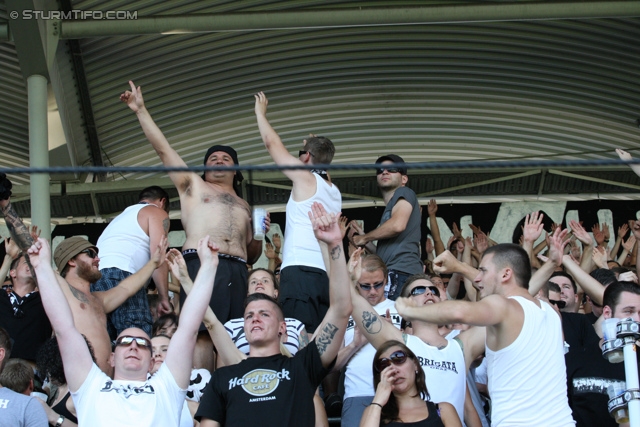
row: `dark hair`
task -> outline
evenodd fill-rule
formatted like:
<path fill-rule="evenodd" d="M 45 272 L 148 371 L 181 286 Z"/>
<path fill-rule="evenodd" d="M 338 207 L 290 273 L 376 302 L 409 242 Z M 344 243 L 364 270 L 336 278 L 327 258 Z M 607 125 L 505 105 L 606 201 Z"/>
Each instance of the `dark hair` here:
<path fill-rule="evenodd" d="M 615 267 L 609 270 L 615 274 L 613 275 L 619 275 L 631 271 L 633 271 L 626 267 L 621 266 L 619 267 Z"/>
<path fill-rule="evenodd" d="M 603 306 L 607 306 L 610 307 L 611 311 L 615 312 L 618 305 L 622 303 L 620 300 L 623 292 L 627 292 L 635 294 L 640 296 L 640 286 L 639 286 L 633 282 L 614 282 L 605 288 L 603 300 Z"/>
<path fill-rule="evenodd" d="M 563 271 L 555 271 L 550 277 L 550 279 L 556 277 L 564 277 L 570 280 L 574 293 L 574 294 L 577 293 L 577 287 L 574 278 L 569 274 Z"/>
<path fill-rule="evenodd" d="M 333 142 L 328 138 L 321 136 L 314 136 L 306 138 L 305 150 L 306 150 L 312 153 L 312 164 L 330 164 L 335 154 L 335 148 Z"/>
<path fill-rule="evenodd" d="M 409 295 L 409 285 L 418 280 L 425 280 L 429 282 L 433 287 L 433 282 L 431 282 L 431 279 L 429 275 L 423 273 L 420 273 L 409 276 L 405 282 L 401 291 L 401 296 L 404 297 L 408 297 Z"/>
<path fill-rule="evenodd" d="M 157 335 L 159 330 L 169 323 L 175 324 L 177 328 L 179 318 L 175 312 L 171 312 L 158 317 L 153 324 L 151 338 Z"/>
<path fill-rule="evenodd" d="M 255 293 L 250 295 L 245 299 L 244 306 L 244 310 L 246 313 L 247 306 L 251 303 L 257 301 L 265 300 L 271 302 L 275 306 L 280 320 L 284 320 L 284 315 L 280 303 L 274 298 L 266 294 L 260 293 Z"/>
<path fill-rule="evenodd" d="M 483 255 L 483 259 L 489 255 L 493 255 L 492 261 L 498 270 L 508 267 L 513 271 L 515 280 L 518 286 L 528 289 L 531 276 L 531 266 L 529 257 L 525 250 L 518 245 L 509 243 L 503 243 L 488 248 Z"/>
<path fill-rule="evenodd" d="M 382 354 L 392 347 L 398 347 L 413 361 L 416 372 L 415 383 L 419 396 L 424 400 L 429 400 L 430 396 L 427 389 L 424 371 L 421 367 L 415 354 L 402 342 L 394 340 L 390 340 L 383 343 L 377 350 L 374 357 L 372 366 L 374 385 L 374 391 L 379 386 L 381 373 L 376 370 L 375 365 L 376 361 L 380 358 Z M 399 420 L 399 408 L 394 394 L 392 392 L 387 402 L 382 408 L 381 419 L 384 424 Z"/>
<path fill-rule="evenodd" d="M 17 393 L 23 394 L 29 387 L 31 385 L 34 378 L 34 372 L 30 365 L 25 360 L 15 358 L 8 361 L 0 374 L 0 383 L 5 387 Z"/>
<path fill-rule="evenodd" d="M 36 363 L 37 369 L 42 378 L 48 376 L 50 380 L 55 382 L 59 385 L 66 384 L 66 380 L 63 363 L 58 344 L 57 338 L 54 334 L 54 336 L 45 341 L 39 349 L 36 358 Z M 91 343 L 87 340 L 86 336 L 82 335 L 86 343 L 93 361 L 95 362 L 95 354 Z"/>
<path fill-rule="evenodd" d="M 169 210 L 169 194 L 162 188 L 158 186 L 151 186 L 146 188 L 145 188 L 140 192 L 138 196 L 138 200 L 141 201 L 146 199 L 151 200 L 158 200 L 165 199 L 165 204 L 164 209 L 168 214 Z"/>
<path fill-rule="evenodd" d="M 605 286 L 609 285 L 617 280 L 614 272 L 608 269 L 604 268 L 597 268 L 590 273 L 590 276 Z"/>
<path fill-rule="evenodd" d="M 247 283 L 249 283 L 251 276 L 255 273 L 261 271 L 268 273 L 271 278 L 271 279 L 274 284 L 274 288 L 275 290 L 279 290 L 279 285 L 274 272 L 268 269 L 262 268 L 255 268 L 250 271 L 247 279 Z"/>
<path fill-rule="evenodd" d="M 547 292 L 547 295 L 546 295 L 548 298 L 548 292 L 551 291 L 560 293 L 561 291 L 560 286 L 554 282 L 548 281 L 546 287 L 545 287 L 542 289 L 546 288 Z"/>

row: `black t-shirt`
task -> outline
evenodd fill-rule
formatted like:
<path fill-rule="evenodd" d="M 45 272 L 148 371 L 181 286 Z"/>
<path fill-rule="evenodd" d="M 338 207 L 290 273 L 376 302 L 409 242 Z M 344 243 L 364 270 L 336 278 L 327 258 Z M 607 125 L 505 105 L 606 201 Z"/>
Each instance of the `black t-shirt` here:
<path fill-rule="evenodd" d="M 571 349 L 565 357 L 567 368 L 568 394 L 570 404 L 577 427 L 590 427 L 594 426 L 601 427 L 617 427 L 618 425 L 608 412 L 608 401 L 607 386 L 613 382 L 625 381 L 624 363 L 610 363 L 603 355 L 598 343 L 592 343 L 577 351 Z"/>
<path fill-rule="evenodd" d="M 581 349 L 587 346 L 598 343 L 599 339 L 592 324 L 586 316 L 585 314 L 575 313 L 561 312 L 562 324 L 564 339 L 570 346 L 569 351 L 573 349 Z"/>
<path fill-rule="evenodd" d="M 40 293 L 36 291 L 32 292 L 22 299 L 22 303 L 18 307 L 17 315 L 14 311 L 9 294 L 4 289 L 0 289 L 0 326 L 7 330 L 14 343 L 11 354 L 11 358 L 20 358 L 31 361 L 35 361 L 39 348 L 45 341 L 51 337 L 52 329 L 48 318 L 42 304 Z"/>
<path fill-rule="evenodd" d="M 201 400 L 195 419 L 199 421 L 203 418 L 214 420 L 226 427 L 240 427 L 266 425 L 282 427 L 315 426 L 315 416 L 313 396 L 317 387 L 328 372 L 323 366 L 315 342 L 315 340 L 291 358 L 279 354 L 267 357 L 249 357 L 238 364 L 221 368 L 214 372 Z"/>
<path fill-rule="evenodd" d="M 405 423 L 399 422 L 393 422 L 386 424 L 381 423 L 381 427 L 445 427 L 437 411 L 438 411 L 436 406 L 433 402 L 425 401 L 429 411 L 429 416 L 425 419 L 420 421 L 414 422 Z"/>

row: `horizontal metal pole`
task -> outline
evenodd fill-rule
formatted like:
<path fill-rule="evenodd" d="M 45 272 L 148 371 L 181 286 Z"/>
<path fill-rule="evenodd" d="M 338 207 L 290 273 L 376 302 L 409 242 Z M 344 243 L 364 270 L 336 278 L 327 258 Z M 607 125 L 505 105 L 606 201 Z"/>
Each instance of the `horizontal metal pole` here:
<path fill-rule="evenodd" d="M 467 22 L 529 20 L 579 19 L 640 16 L 640 1 L 566 1 L 564 2 L 527 2 L 488 4 L 465 4 L 423 7 L 387 8 L 369 8 L 326 10 L 312 10 L 265 12 L 251 12 L 227 14 L 201 14 L 150 16 L 119 20 L 97 19 L 62 20 L 60 27 L 60 39 L 71 39 L 124 35 L 175 34 L 227 31 L 242 31 L 288 29 L 396 25 Z"/>

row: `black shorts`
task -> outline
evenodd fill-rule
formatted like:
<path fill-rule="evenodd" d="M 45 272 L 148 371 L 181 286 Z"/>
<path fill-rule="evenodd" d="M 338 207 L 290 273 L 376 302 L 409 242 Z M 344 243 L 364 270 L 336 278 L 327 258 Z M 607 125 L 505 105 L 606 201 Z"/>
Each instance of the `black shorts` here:
<path fill-rule="evenodd" d="M 325 271 L 317 268 L 305 266 L 288 266 L 281 271 L 279 299 L 281 303 L 285 317 L 295 318 L 303 323 L 308 333 L 313 333 L 320 325 L 326 314 L 329 307 L 329 279 Z"/>
<path fill-rule="evenodd" d="M 248 275 L 246 263 L 237 260 L 220 257 L 218 266 L 214 282 L 214 287 L 209 305 L 217 317 L 223 324 L 231 319 L 244 317 L 244 302 L 247 296 L 248 289 L 247 282 Z M 197 253 L 188 253 L 182 256 L 184 256 L 190 278 L 195 281 L 196 276 L 201 264 Z M 181 306 L 183 306 L 186 294 L 181 286 L 180 295 Z"/>

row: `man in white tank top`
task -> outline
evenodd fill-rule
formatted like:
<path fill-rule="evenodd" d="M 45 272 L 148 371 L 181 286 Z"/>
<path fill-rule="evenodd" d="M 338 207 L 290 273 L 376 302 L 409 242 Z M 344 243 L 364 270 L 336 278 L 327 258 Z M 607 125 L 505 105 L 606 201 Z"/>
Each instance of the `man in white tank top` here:
<path fill-rule="evenodd" d="M 322 203 L 328 212 L 341 212 L 341 195 L 336 186 L 332 184 L 326 170 L 305 170 L 283 170 L 284 174 L 292 181 L 292 192 L 286 208 L 286 223 L 280 285 L 280 299 L 285 316 L 297 319 L 303 322 L 308 333 L 313 334 L 326 314 L 329 304 L 329 281 L 325 265 L 329 265 L 326 245 L 321 246 L 314 236 L 308 214 L 314 202 Z M 312 136 L 305 140 L 304 146 L 297 157 L 290 154 L 278 135 L 266 118 L 268 101 L 263 92 L 256 94 L 255 112 L 260 132 L 266 148 L 277 165 L 284 166 L 293 166 L 331 164 L 335 151 L 334 145 L 328 138 Z"/>
<path fill-rule="evenodd" d="M 100 256 L 99 266 L 102 277 L 91 285 L 91 292 L 106 291 L 116 286 L 124 279 L 140 270 L 149 260 L 151 255 L 163 237 L 166 237 L 169 230 L 170 221 L 168 215 L 169 197 L 166 191 L 156 185 L 142 190 L 139 195 L 139 203 L 128 207 L 110 222 L 99 238 L 97 244 Z M 108 316 L 108 327 L 111 339 L 115 339 L 124 329 L 135 327 L 140 328 L 150 336 L 153 322 L 146 295 L 146 287 L 142 287 L 137 293 L 128 299 Z M 164 263 L 154 271 L 152 277 L 159 293 L 158 316 L 171 311 L 168 296 L 168 265 Z"/>
<path fill-rule="evenodd" d="M 435 306 L 419 307 L 408 298 L 399 298 L 395 306 L 405 320 L 430 322 L 437 324 L 462 323 L 486 327 L 486 354 L 488 365 L 489 390 L 492 401 L 492 426 L 574 426 L 568 403 L 561 323 L 560 317 L 547 303 L 536 299 L 530 295 L 527 288 L 531 277 L 531 269 L 528 255 L 520 246 L 509 244 L 500 244 L 485 251 L 478 270 L 457 261 L 450 252 L 446 251 L 434 260 L 434 269 L 440 273 L 460 272 L 469 278 L 475 274 L 474 283 L 481 299 L 477 302 L 459 301 L 446 301 Z M 549 262 L 556 266 L 561 264 L 566 231 L 557 229 L 552 236 L 549 248 Z"/>

